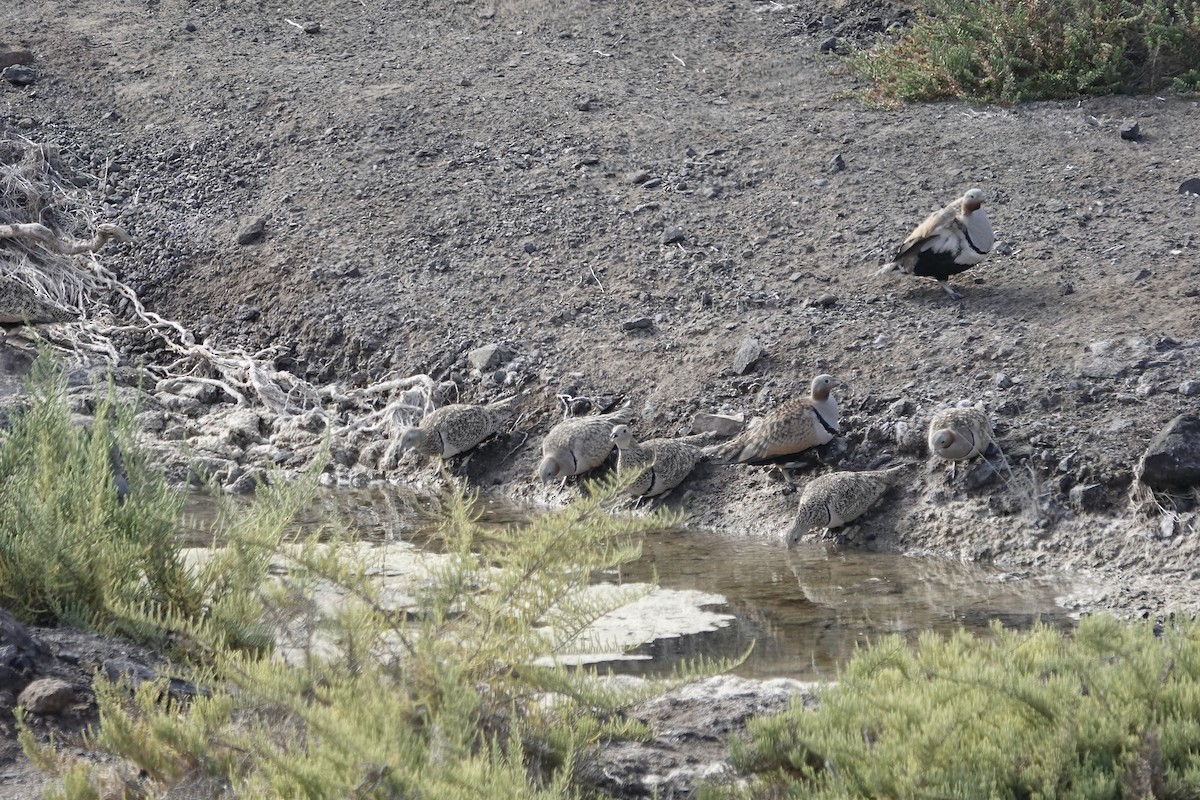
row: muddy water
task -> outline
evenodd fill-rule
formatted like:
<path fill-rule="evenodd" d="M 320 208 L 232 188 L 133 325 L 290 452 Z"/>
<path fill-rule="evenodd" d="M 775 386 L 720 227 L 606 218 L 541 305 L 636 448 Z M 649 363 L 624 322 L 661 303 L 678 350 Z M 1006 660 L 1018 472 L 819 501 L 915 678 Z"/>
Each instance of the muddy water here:
<path fill-rule="evenodd" d="M 949 632 L 962 628 L 984 634 L 993 618 L 1020 629 L 1040 620 L 1066 628 L 1074 621 L 1056 600 L 1077 586 L 1068 576 L 1017 577 L 989 567 L 893 554 L 838 549 L 816 542 L 790 549 L 762 539 L 737 539 L 700 530 L 676 530 L 646 534 L 641 561 L 604 578 L 623 583 L 657 580 L 664 589 L 693 590 L 724 596 L 726 602 L 709 609 L 732 617 L 725 626 L 703 633 L 656 640 L 633 651 L 644 659 L 609 662 L 614 672 L 638 674 L 664 672 L 685 659 L 738 656 L 753 644 L 751 656 L 734 672 L 747 677 L 793 677 L 803 679 L 831 679 L 858 646 L 888 634 L 899 634 L 913 641 L 923 631 Z M 430 526 L 436 503 L 406 491 L 395 489 L 326 493 L 301 526 L 318 524 L 323 514 L 335 513 L 362 537 L 371 541 L 421 540 Z M 184 536 L 192 544 L 208 544 L 207 534 L 201 534 L 212 514 L 212 502 L 198 497 L 188 506 L 195 528 Z M 519 520 L 524 512 L 491 503 L 485 507 L 484 519 L 500 524 Z"/>

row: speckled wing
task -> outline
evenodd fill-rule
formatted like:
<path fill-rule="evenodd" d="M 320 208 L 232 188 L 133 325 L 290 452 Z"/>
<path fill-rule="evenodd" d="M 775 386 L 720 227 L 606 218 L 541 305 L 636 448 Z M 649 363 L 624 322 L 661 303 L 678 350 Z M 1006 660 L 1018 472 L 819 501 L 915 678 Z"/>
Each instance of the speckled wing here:
<path fill-rule="evenodd" d="M 748 428 L 730 441 L 708 448 L 704 451 L 716 461 L 743 462 L 759 460 L 798 453 L 809 448 L 828 442 L 833 436 L 818 420 L 811 398 L 804 397 L 788 401 L 769 414 L 752 422 Z"/>
<path fill-rule="evenodd" d="M 501 420 L 496 412 L 487 407 L 462 404 L 451 404 L 440 408 L 423 418 L 419 427 L 426 432 L 419 450 L 428 455 L 438 455 L 444 458 L 452 457 L 475 447 L 498 430 Z"/>
<path fill-rule="evenodd" d="M 0 324 L 19 324 L 27 322 L 31 324 L 62 322 L 76 319 L 79 315 L 77 311 L 56 305 L 47 298 L 40 298 L 30 288 L 20 281 L 4 276 L 0 276 Z"/>
<path fill-rule="evenodd" d="M 794 544 L 805 534 L 814 528 L 835 528 L 853 521 L 861 516 L 873 506 L 887 490 L 899 480 L 906 470 L 903 465 L 889 469 L 859 472 L 835 472 L 815 478 L 806 485 L 800 497 L 797 519 L 787 535 L 789 544 Z"/>
<path fill-rule="evenodd" d="M 638 490 L 637 494 L 654 497 L 678 486 L 704 457 L 704 452 L 694 444 L 678 439 L 653 439 L 642 444 L 643 448 L 652 453 L 652 464 L 630 490 L 633 494 L 635 486 Z"/>
<path fill-rule="evenodd" d="M 563 420 L 554 426 L 547 434 L 542 443 L 543 456 L 554 458 L 564 470 L 562 476 L 579 475 L 597 467 L 608 457 L 614 446 L 610 437 L 613 426 L 620 424 L 627 424 L 633 419 L 633 411 L 629 405 L 608 414 Z"/>

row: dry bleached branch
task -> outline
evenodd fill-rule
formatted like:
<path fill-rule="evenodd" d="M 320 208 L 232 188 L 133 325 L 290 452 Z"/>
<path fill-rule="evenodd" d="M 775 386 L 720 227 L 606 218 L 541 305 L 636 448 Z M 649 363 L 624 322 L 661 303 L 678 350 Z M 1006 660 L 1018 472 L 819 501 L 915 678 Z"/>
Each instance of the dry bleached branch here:
<path fill-rule="evenodd" d="M 145 366 L 159 392 L 180 393 L 188 384 L 214 386 L 239 405 L 259 404 L 281 418 L 315 410 L 331 422 L 335 434 L 351 435 L 385 431 L 398 441 L 400 429 L 415 424 L 434 407 L 438 394 L 436 382 L 426 374 L 388 381 L 348 392 L 336 385 L 319 387 L 273 366 L 274 348 L 252 353 L 199 342 L 187 328 L 144 307 L 134 290 L 101 264 L 97 254 L 111 239 L 125 244 L 134 241 L 119 225 L 94 223 L 86 217 L 86 200 L 78 202 L 57 172 L 58 158 L 53 151 L 23 139 L 0 136 L 0 144 L 9 148 L 0 164 L 0 323 L 58 323 L 70 320 L 70 324 L 22 329 L 58 349 L 90 362 L 97 355 L 115 365 L 122 359 L 111 337 L 124 333 L 149 334 L 174 360 Z M 95 231 L 90 239 L 78 240 L 60 230 L 68 224 Z M 14 161 L 10 155 L 15 152 L 24 157 Z"/>

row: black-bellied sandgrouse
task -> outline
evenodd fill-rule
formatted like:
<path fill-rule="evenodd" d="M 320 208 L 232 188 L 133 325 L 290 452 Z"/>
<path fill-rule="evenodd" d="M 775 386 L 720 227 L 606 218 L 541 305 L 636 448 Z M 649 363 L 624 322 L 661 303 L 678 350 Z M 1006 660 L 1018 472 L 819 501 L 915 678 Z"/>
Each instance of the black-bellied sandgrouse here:
<path fill-rule="evenodd" d="M 905 465 L 887 469 L 857 472 L 841 471 L 820 476 L 807 483 L 801 495 L 797 518 L 786 535 L 787 546 L 794 546 L 804 536 L 816 528 L 836 528 L 855 520 L 867 511 L 892 485 L 896 484 L 906 469 Z"/>
<path fill-rule="evenodd" d="M 603 463 L 614 447 L 611 435 L 613 427 L 620 424 L 628 424 L 634 416 L 631 405 L 627 404 L 617 410 L 606 414 L 566 419 L 553 426 L 542 441 L 542 457 L 537 473 L 544 483 L 559 478 L 564 479 L 590 471 Z"/>
<path fill-rule="evenodd" d="M 837 435 L 839 421 L 837 403 L 831 389 L 843 384 L 831 375 L 821 374 L 812 381 L 810 396 L 792 399 L 763 417 L 755 419 L 745 430 L 729 441 L 705 448 L 704 453 L 717 462 L 724 463 L 755 461 L 797 453 L 829 442 Z"/>
<path fill-rule="evenodd" d="M 401 452 L 410 449 L 427 456 L 437 456 L 444 459 L 466 452 L 497 432 L 502 425 L 510 419 L 514 408 L 520 402 L 521 394 L 487 405 L 452 404 L 441 407 L 423 417 L 417 427 L 408 428 L 402 435 L 399 445 Z"/>
<path fill-rule="evenodd" d="M 981 406 L 948 408 L 937 412 L 930 421 L 928 433 L 928 442 L 931 453 L 944 459 L 952 461 L 965 460 L 988 454 L 989 447 L 995 446 L 992 426 L 987 412 Z"/>
<path fill-rule="evenodd" d="M 910 233 L 898 249 L 893 261 L 882 268 L 881 272 L 893 272 L 935 278 L 952 297 L 959 298 L 959 294 L 947 282 L 948 277 L 962 272 L 981 262 L 996 242 L 989 217 L 981 207 L 986 195 L 980 188 L 971 188 L 964 195 L 928 217 Z"/>
<path fill-rule="evenodd" d="M 678 486 L 704 457 L 703 450 L 694 442 L 711 439 L 711 434 L 675 439 L 667 438 L 652 439 L 640 443 L 635 440 L 628 425 L 622 424 L 612 428 L 610 438 L 618 449 L 617 471 L 621 472 L 643 470 L 628 488 L 628 494 L 640 497 L 653 497 L 664 493 Z"/>

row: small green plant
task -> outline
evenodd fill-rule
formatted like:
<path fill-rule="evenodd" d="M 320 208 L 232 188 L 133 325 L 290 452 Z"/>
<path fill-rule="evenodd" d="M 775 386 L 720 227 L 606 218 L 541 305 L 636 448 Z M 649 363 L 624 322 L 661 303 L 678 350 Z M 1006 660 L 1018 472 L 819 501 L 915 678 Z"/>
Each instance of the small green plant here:
<path fill-rule="evenodd" d="M 883 42 L 852 57 L 852 68 L 874 84 L 867 98 L 880 103 L 961 98 L 992 102 L 1015 102 L 1123 92 L 1154 91 L 1200 66 L 1200 0 L 926 0 L 915 24 L 894 43 Z"/>
<path fill-rule="evenodd" d="M 913 649 L 894 636 L 857 653 L 837 684 L 820 691 L 818 710 L 793 709 L 778 716 L 754 720 L 736 754 L 737 767 L 758 776 L 748 792 L 708 789 L 708 796 L 761 796 L 801 798 L 930 797 L 983 798 L 1195 798 L 1200 784 L 1200 624 L 1171 624 L 1157 636 L 1151 624 L 1127 624 L 1099 615 L 1084 619 L 1072 639 L 1044 625 L 1022 634 L 994 625 L 991 640 L 962 633 L 944 638 L 926 634 Z"/>
<path fill-rule="evenodd" d="M 1177 76 L 1172 79 L 1171 87 L 1174 92 L 1180 95 L 1187 96 L 1194 96 L 1200 94 L 1200 69 L 1190 69 L 1185 72 Z"/>
<path fill-rule="evenodd" d="M 0 446 L 0 605 L 26 622 L 48 625 L 63 623 L 105 632 L 119 632 L 141 641 L 162 643 L 186 621 L 191 625 L 204 623 L 230 647 L 262 647 L 267 643 L 260 622 L 263 615 L 258 590 L 287 523 L 310 501 L 316 480 L 315 474 L 293 485 L 266 488 L 251 511 L 229 515 L 224 524 L 236 534 L 235 543 L 220 557 L 195 570 L 186 564 L 177 539 L 185 495 L 173 488 L 133 441 L 133 409 L 102 398 L 88 427 L 74 423 L 65 396 L 65 380 L 61 365 L 45 353 L 35 360 L 24 405 L 9 411 L 11 427 Z"/>

